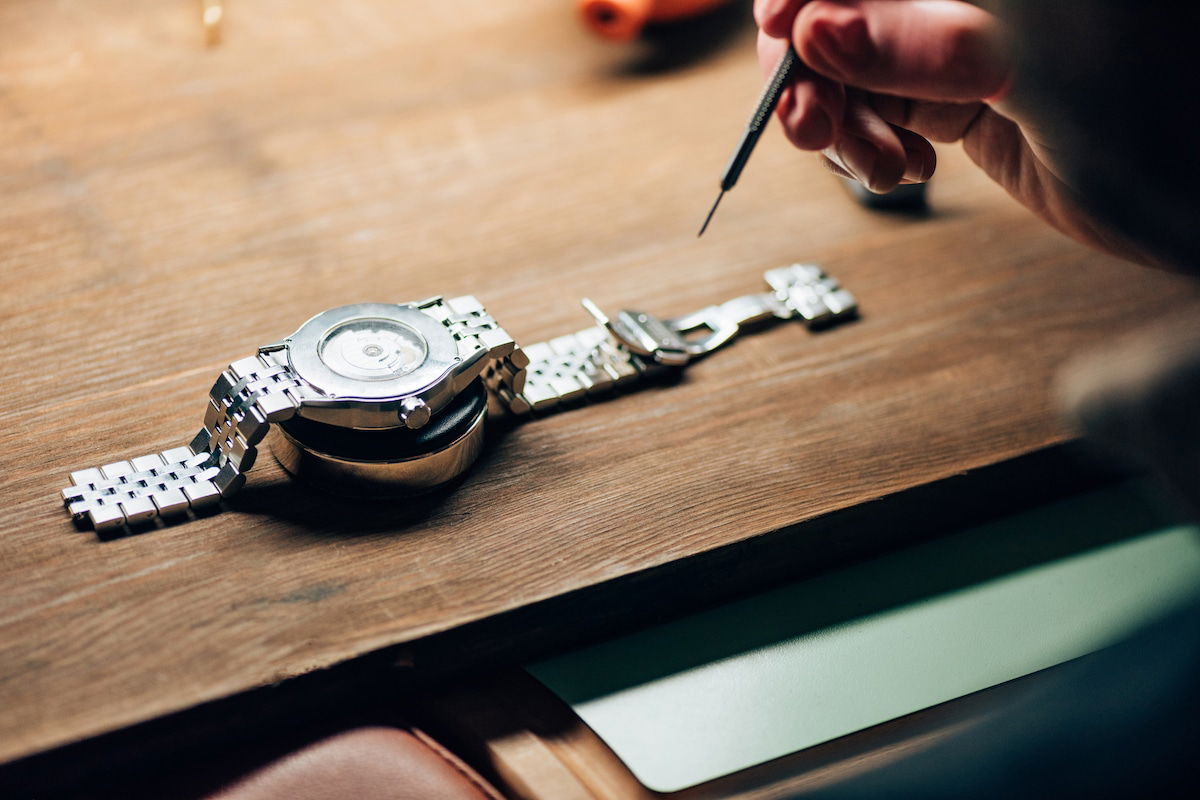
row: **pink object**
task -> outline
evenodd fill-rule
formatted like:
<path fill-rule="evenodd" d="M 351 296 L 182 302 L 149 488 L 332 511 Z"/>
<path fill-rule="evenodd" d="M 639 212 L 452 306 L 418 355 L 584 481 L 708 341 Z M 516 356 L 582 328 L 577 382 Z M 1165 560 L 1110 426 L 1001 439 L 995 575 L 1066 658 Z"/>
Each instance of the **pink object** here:
<path fill-rule="evenodd" d="M 703 13 L 730 0 L 577 0 L 578 12 L 587 27 L 602 37 L 623 41 L 630 40 L 637 36 L 648 22 L 667 22 Z"/>

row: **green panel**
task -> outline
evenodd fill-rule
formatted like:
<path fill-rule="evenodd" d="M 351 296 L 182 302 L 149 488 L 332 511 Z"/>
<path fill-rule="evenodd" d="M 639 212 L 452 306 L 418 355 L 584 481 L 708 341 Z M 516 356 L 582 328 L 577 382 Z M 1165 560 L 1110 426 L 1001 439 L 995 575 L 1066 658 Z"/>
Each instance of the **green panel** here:
<path fill-rule="evenodd" d="M 1177 524 L 1146 500 L 1138 486 L 1129 484 L 1084 495 L 1005 519 L 529 666 L 529 671 L 572 706 L 650 789 L 675 791 L 929 707 L 1092 652 L 1189 599 L 1200 585 L 1200 530 Z"/>

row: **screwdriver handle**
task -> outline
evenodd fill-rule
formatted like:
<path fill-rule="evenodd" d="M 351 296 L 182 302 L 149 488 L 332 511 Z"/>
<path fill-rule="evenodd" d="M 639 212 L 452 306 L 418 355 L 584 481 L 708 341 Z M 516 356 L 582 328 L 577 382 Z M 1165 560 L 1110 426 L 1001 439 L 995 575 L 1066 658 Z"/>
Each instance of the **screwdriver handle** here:
<path fill-rule="evenodd" d="M 721 191 L 727 191 L 735 185 L 746 163 L 777 105 L 783 90 L 789 82 L 799 62 L 798 56 L 790 44 L 765 87 L 752 117 L 723 175 L 721 182 Z"/>

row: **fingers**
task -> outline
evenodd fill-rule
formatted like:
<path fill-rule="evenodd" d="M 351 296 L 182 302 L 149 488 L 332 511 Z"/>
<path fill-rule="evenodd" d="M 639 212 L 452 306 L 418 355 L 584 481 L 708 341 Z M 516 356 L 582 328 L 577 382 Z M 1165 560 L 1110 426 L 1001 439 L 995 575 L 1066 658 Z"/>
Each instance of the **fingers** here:
<path fill-rule="evenodd" d="M 904 145 L 904 158 L 900 178 L 896 180 L 895 161 L 881 157 L 880 151 L 866 141 L 852 137 L 846 137 L 833 147 L 822 151 L 822 159 L 825 166 L 839 176 L 857 181 L 873 193 L 884 194 L 903 184 L 925 183 L 930 179 L 936 166 L 936 153 L 926 140 L 902 129 L 894 130 Z M 903 142 L 909 137 L 916 137 L 912 144 Z"/>
<path fill-rule="evenodd" d="M 806 150 L 820 150 L 831 145 L 838 136 L 844 105 L 844 93 L 840 84 L 818 75 L 801 63 L 797 68 L 791 83 L 782 94 L 776 111 L 788 138 L 796 147 Z M 765 75 L 773 72 L 788 46 L 786 40 L 772 38 L 760 31 L 758 42 L 759 59 Z"/>
<path fill-rule="evenodd" d="M 884 120 L 893 125 L 909 129 L 932 141 L 941 142 L 955 142 L 963 138 L 985 108 L 983 103 L 959 103 L 910 100 L 892 95 L 875 94 L 871 96 L 872 106 Z"/>
<path fill-rule="evenodd" d="M 889 123 L 903 124 L 900 120 L 886 119 L 872 107 L 872 97 L 856 89 L 849 98 L 842 85 L 817 74 L 804 65 L 800 65 L 793 83 L 781 96 L 777 112 L 788 140 L 799 149 L 822 151 L 828 161 L 841 172 L 860 181 L 871 190 L 880 193 L 888 191 L 901 182 L 917 182 L 927 180 L 932 174 L 936 159 L 931 145 L 923 137 Z M 760 63 L 766 75 L 773 71 L 787 46 L 787 41 L 772 38 L 760 31 L 758 44 Z"/>
<path fill-rule="evenodd" d="M 1009 70 L 1001 49 L 1003 34 L 998 20 L 987 12 L 957 0 L 816 0 L 800 4 L 792 26 L 792 40 L 802 61 L 824 76 L 869 91 L 935 101 L 969 102 L 994 97 L 1007 87 Z M 762 18 L 774 21 L 791 8 L 786 0 L 760 0 Z"/>
<path fill-rule="evenodd" d="M 791 39 L 803 63 L 796 80 L 782 95 L 777 113 L 790 141 L 800 149 L 821 150 L 831 166 L 877 192 L 887 192 L 899 183 L 928 180 L 937 161 L 927 138 L 949 142 L 962 136 L 982 109 L 979 100 L 999 96 L 1008 85 L 1008 65 L 1000 54 L 1002 31 L 995 17 L 969 4 L 951 0 L 755 0 L 755 16 L 760 26 L 758 54 L 765 75 L 771 73 Z"/>
<path fill-rule="evenodd" d="M 882 119 L 871 106 L 865 94 L 855 92 L 848 97 L 841 135 L 830 147 L 824 149 L 822 154 L 830 165 L 840 174 L 856 179 L 873 192 L 881 193 L 889 191 L 902 182 L 920 182 L 929 179 L 937 162 L 932 146 L 923 138 L 909 131 L 892 126 Z"/>
<path fill-rule="evenodd" d="M 931 178 L 936 168 L 936 152 L 930 142 L 922 136 L 909 130 L 892 126 L 893 130 L 897 135 L 904 149 L 906 162 L 900 183 L 919 183 L 927 181 Z"/>
<path fill-rule="evenodd" d="M 807 0 L 754 0 L 754 17 L 760 29 L 770 37 L 780 39 L 787 39 L 790 35 L 793 23 L 797 13 Z"/>

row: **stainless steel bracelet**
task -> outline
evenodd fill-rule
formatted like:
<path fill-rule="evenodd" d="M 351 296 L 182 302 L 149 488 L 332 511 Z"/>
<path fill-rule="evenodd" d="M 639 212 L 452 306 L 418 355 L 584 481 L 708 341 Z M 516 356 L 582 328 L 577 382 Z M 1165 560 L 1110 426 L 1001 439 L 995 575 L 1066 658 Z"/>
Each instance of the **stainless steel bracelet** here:
<path fill-rule="evenodd" d="M 674 319 L 661 319 L 642 312 L 624 311 L 611 320 L 587 299 L 582 302 L 597 323 L 575 333 L 520 348 L 474 297 L 433 298 L 415 306 L 447 328 L 457 346 L 454 395 L 481 374 L 489 390 L 515 415 L 545 411 L 670 368 L 682 366 L 722 346 L 747 325 L 770 319 L 801 319 L 813 327 L 855 313 L 855 299 L 814 265 L 793 265 L 764 273 L 771 291 L 744 296 Z M 291 419 L 305 400 L 326 397 L 320 388 L 298 377 L 290 367 L 286 350 L 289 340 L 260 349 L 255 356 L 233 362 L 211 387 L 204 425 L 188 446 L 71 473 L 72 485 L 61 493 L 71 515 L 101 531 L 211 506 L 240 489 L 271 423 Z M 432 412 L 418 399 L 411 408 L 402 409 L 401 418 L 411 427 L 423 426 Z"/>
<path fill-rule="evenodd" d="M 767 271 L 764 276 L 772 291 L 748 295 L 677 318 L 662 320 L 642 312 L 623 311 L 612 321 L 587 299 L 582 302 L 598 324 L 575 333 L 522 347 L 529 360 L 524 391 L 500 385 L 493 390 L 512 413 L 519 414 L 549 410 L 569 401 L 628 384 L 669 367 L 679 367 L 718 348 L 735 336 L 743 327 L 768 319 L 802 319 L 812 328 L 853 314 L 857 310 L 853 296 L 817 266 L 798 264 Z"/>
<path fill-rule="evenodd" d="M 74 519 L 88 521 L 98 531 L 209 507 L 240 488 L 257 455 L 257 445 L 265 435 L 271 422 L 280 422 L 294 415 L 305 391 L 287 366 L 274 360 L 270 352 L 261 353 L 232 363 L 221 373 L 210 391 L 204 423 L 189 445 L 71 473 L 73 485 L 61 491 L 63 499 Z"/>

